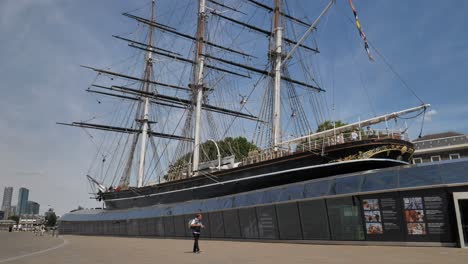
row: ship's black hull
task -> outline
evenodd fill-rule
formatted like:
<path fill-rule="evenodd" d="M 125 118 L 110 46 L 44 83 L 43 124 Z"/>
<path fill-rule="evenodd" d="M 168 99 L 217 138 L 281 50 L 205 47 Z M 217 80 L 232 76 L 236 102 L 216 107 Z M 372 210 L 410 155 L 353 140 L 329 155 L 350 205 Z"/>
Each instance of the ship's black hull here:
<path fill-rule="evenodd" d="M 395 145 L 412 147 L 411 143 L 399 140 L 368 140 L 366 141 L 345 143 L 341 145 L 331 146 L 327 149 L 327 155 L 311 152 L 300 152 L 283 157 L 256 163 L 224 171 L 220 171 L 212 174 L 184 179 L 141 188 L 131 188 L 124 191 L 107 192 L 101 195 L 108 209 L 120 209 L 149 206 L 159 204 L 167 204 L 199 199 L 205 199 L 249 191 L 296 182 L 368 170 L 401 165 L 409 160 L 411 152 L 402 152 L 397 148 L 383 152 L 384 156 L 380 153 L 376 153 L 376 156 L 369 159 L 362 159 L 329 163 L 332 160 L 343 159 L 354 153 L 362 153 L 367 151 Z"/>
<path fill-rule="evenodd" d="M 401 165 L 406 163 L 400 161 L 384 159 L 370 159 L 368 160 L 360 160 L 320 165 L 302 167 L 283 171 L 280 171 L 233 180 L 216 183 L 214 182 L 205 185 L 165 192 L 158 192 L 154 189 L 152 194 L 131 196 L 127 197 L 116 197 L 113 199 L 106 200 L 107 209 L 122 209 L 134 207 L 142 207 L 160 204 L 167 204 L 199 199 L 204 199 L 217 197 L 249 191 L 296 182 L 342 174 Z"/>

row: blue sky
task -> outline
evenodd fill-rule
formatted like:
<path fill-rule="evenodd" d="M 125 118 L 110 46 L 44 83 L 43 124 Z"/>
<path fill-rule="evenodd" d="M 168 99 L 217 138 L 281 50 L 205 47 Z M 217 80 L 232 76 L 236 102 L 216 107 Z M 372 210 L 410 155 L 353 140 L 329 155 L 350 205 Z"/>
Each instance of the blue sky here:
<path fill-rule="evenodd" d="M 134 28 L 134 22 L 118 14 L 146 5 L 146 0 L 125 1 L 107 0 L 1 0 L 0 5 L 0 33 L 2 37 L 0 44 L 0 168 L 0 186 L 15 186 L 15 200 L 19 186 L 30 188 L 30 199 L 39 202 L 43 212 L 49 204 L 62 214 L 78 206 L 99 206 L 89 199 L 87 184 L 84 176 L 95 151 L 95 147 L 83 131 L 58 127 L 54 122 L 81 120 L 93 115 L 96 105 L 95 99 L 83 92 L 95 78 L 94 74 L 79 67 L 80 64 L 106 66 L 125 58 L 125 45 L 113 39 L 111 34 L 122 34 Z M 372 44 L 381 52 L 418 96 L 433 106 L 425 126 L 424 134 L 452 130 L 468 134 L 468 95 L 466 91 L 468 80 L 468 35 L 466 31 L 468 8 L 468 2 L 461 0 L 441 1 L 419 0 L 354 0 L 363 28 Z M 352 15 L 346 0 L 337 0 L 337 4 L 322 22 L 317 33 L 318 43 L 321 50 L 318 60 L 323 85 L 328 91 L 326 98 L 335 108 L 334 117 L 350 122 L 375 115 L 390 112 L 421 104 L 390 71 L 377 55 L 375 64 L 368 61 L 357 32 L 349 20 Z M 307 1 L 299 15 L 313 19 L 319 12 Z M 410 131 L 413 138 L 418 135 L 420 124 L 418 120 L 411 123 Z M 321 0 L 313 3 L 323 7 L 327 1 Z M 371 101 L 363 91 L 363 85 L 367 90 Z"/>

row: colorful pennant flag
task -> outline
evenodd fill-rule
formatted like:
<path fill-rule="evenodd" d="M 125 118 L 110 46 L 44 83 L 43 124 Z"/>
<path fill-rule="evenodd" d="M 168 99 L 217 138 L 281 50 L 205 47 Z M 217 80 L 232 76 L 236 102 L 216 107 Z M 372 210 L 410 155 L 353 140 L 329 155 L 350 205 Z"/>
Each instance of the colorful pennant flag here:
<path fill-rule="evenodd" d="M 358 17 L 357 12 L 353 4 L 352 0 L 349 0 L 349 3 L 353 12 L 355 19 L 356 25 L 360 35 L 364 42 L 364 46 L 366 51 L 368 55 L 369 60 L 374 61 L 374 59 L 371 54 L 368 42 L 366 36 L 362 30 L 360 22 Z"/>

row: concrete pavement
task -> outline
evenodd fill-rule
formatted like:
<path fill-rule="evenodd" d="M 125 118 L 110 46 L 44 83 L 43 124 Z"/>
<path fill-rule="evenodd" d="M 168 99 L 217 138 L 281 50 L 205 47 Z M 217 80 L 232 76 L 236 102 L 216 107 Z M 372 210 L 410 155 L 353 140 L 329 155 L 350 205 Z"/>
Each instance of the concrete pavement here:
<path fill-rule="evenodd" d="M 301 263 L 358 263 L 362 264 L 431 263 L 443 264 L 460 263 L 468 263 L 468 251 L 456 248 L 438 248 L 410 247 L 319 245 L 267 243 L 216 241 L 207 241 L 201 240 L 201 254 L 191 254 L 192 241 L 188 240 L 140 238 L 75 236 L 66 236 L 58 238 L 47 237 L 36 237 L 32 234 L 26 233 L 0 233 L 0 263 L 66 263 L 70 264 L 107 263 L 111 264 L 130 263 L 202 263 L 206 264 L 217 263 L 256 263 L 263 264 L 282 263 L 286 264 Z"/>

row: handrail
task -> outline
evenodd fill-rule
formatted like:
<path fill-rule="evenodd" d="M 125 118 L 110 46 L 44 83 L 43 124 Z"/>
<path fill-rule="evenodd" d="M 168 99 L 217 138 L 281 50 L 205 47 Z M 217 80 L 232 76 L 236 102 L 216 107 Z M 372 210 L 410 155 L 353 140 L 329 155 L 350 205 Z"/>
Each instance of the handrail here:
<path fill-rule="evenodd" d="M 372 139 L 390 139 L 409 140 L 408 134 L 399 130 L 385 129 L 370 129 L 368 130 L 363 130 L 347 133 L 342 133 L 332 136 L 319 139 L 311 139 L 311 137 L 302 137 L 302 141 L 298 143 L 289 142 L 285 144 L 280 145 L 280 148 L 276 151 L 272 148 L 265 149 L 258 151 L 258 154 L 253 152 L 247 157 L 242 159 L 242 166 L 287 156 L 302 152 L 310 152 L 321 153 L 325 147 L 353 142 L 357 142 Z"/>

